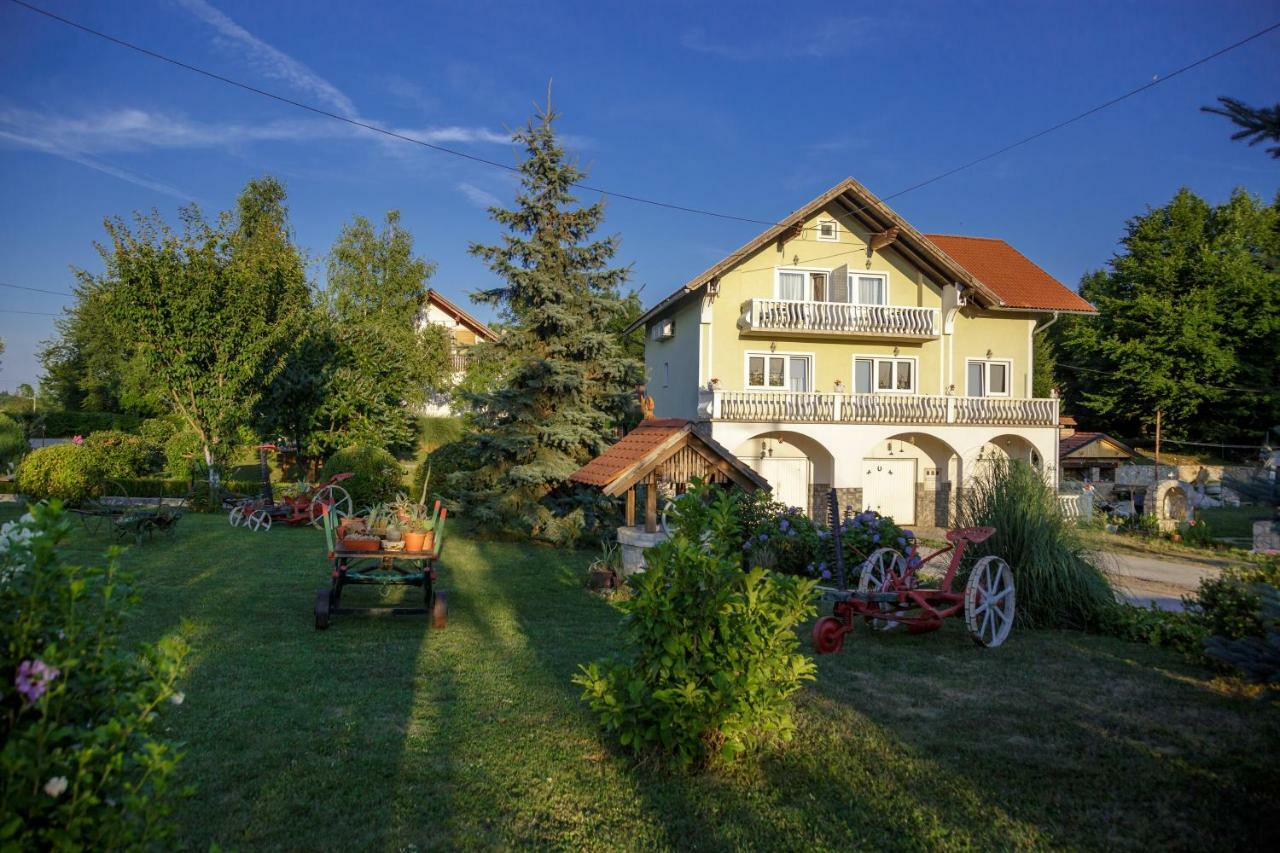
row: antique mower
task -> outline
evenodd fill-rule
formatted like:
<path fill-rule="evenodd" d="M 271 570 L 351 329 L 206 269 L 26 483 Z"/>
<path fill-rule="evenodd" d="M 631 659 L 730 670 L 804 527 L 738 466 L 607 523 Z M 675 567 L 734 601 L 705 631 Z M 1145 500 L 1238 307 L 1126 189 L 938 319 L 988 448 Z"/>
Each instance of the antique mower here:
<path fill-rule="evenodd" d="M 273 523 L 280 522 L 291 525 L 309 524 L 319 528 L 327 511 L 340 520 L 354 514 L 353 502 L 348 492 L 339 484 L 354 475 L 350 473 L 340 473 L 321 484 L 308 488 L 297 495 L 283 497 L 278 501 L 274 498 L 266 452 L 276 449 L 275 445 L 265 444 L 258 447 L 262 489 L 259 497 L 236 499 L 223 503 L 228 510 L 228 520 L 232 527 L 242 526 L 254 531 L 270 529 Z"/>
<path fill-rule="evenodd" d="M 991 527 L 960 528 L 945 533 L 950 544 L 923 558 L 912 550 L 910 557 L 888 547 L 874 550 L 861 565 L 855 590 L 846 583 L 838 506 L 832 496 L 832 537 L 834 541 L 837 588 L 820 588 L 823 601 L 833 601 L 832 615 L 817 619 L 812 632 L 814 650 L 821 654 L 841 651 L 845 635 L 853 630 L 855 617 L 860 616 L 875 630 L 888 631 L 903 626 L 911 633 L 922 633 L 940 629 L 945 618 L 963 616 L 973 641 L 985 647 L 1001 646 L 1011 631 L 1015 613 L 1015 591 L 1012 571 L 1004 560 L 995 556 L 982 557 L 973 565 L 963 592 L 952 588 L 966 545 L 985 541 L 997 531 Z M 924 586 L 916 574 L 923 564 L 950 551 L 950 561 L 938 587 Z"/>

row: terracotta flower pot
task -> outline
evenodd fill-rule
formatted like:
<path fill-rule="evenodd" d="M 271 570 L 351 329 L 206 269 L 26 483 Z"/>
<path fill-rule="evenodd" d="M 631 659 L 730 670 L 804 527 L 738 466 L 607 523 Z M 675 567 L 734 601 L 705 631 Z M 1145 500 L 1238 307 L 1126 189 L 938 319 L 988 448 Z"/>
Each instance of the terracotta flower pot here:
<path fill-rule="evenodd" d="M 406 550 L 414 552 L 422 551 L 426 550 L 425 545 L 425 541 L 428 534 L 426 532 L 410 531 L 405 531 L 403 535 Z"/>
<path fill-rule="evenodd" d="M 381 547 L 381 541 L 378 539 L 358 539 L 348 538 L 343 541 L 343 550 L 352 551 L 378 551 Z"/>

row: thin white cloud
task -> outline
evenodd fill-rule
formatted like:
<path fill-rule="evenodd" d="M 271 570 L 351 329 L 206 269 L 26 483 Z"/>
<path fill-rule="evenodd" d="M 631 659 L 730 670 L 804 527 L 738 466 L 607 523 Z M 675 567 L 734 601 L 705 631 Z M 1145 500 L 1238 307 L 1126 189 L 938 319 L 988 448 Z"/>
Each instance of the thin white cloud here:
<path fill-rule="evenodd" d="M 486 210 L 492 207 L 502 207 L 502 202 L 497 196 L 470 183 L 462 182 L 457 185 L 457 189 L 474 205 Z"/>
<path fill-rule="evenodd" d="M 196 200 L 195 195 L 144 175 L 101 161 L 82 152 L 40 140 L 5 131 L 0 129 L 0 139 L 21 147 L 35 150 L 76 163 L 127 182 L 186 201 Z"/>
<path fill-rule="evenodd" d="M 298 90 L 313 95 L 340 114 L 350 117 L 358 116 L 358 112 L 352 100 L 337 87 L 294 58 L 257 37 L 219 10 L 203 0 L 175 0 L 179 5 L 215 29 L 221 37 L 218 41 L 226 46 L 236 48 L 263 74 L 286 82 Z"/>
<path fill-rule="evenodd" d="M 394 129 L 397 133 L 434 144 L 457 143 L 485 143 L 504 144 L 512 142 L 510 135 L 483 128 L 452 126 L 421 129 Z"/>
<path fill-rule="evenodd" d="M 766 39 L 753 39 L 735 42 L 714 38 L 701 27 L 691 28 L 681 33 L 680 44 L 687 49 L 733 61 L 762 61 L 801 58 L 818 59 L 845 54 L 858 44 L 866 45 L 868 33 L 873 25 L 872 19 L 862 16 L 832 17 L 812 26 L 790 26 Z"/>

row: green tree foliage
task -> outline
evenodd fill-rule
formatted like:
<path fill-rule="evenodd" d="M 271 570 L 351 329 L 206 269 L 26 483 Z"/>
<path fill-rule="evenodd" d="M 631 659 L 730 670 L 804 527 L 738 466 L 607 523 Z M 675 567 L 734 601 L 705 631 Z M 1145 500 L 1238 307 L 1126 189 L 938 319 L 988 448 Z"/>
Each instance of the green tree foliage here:
<path fill-rule="evenodd" d="M 582 508 L 566 481 L 570 474 L 616 438 L 616 429 L 635 405 L 633 390 L 642 380 L 642 364 L 624 354 L 619 339 L 609 331 L 628 310 L 618 291 L 628 276 L 628 268 L 609 266 L 618 248 L 618 238 L 591 239 L 605 218 L 603 202 L 578 208 L 570 190 L 586 174 L 568 161 L 552 126 L 557 116 L 547 107 L 512 138 L 526 148 L 515 208 L 490 208 L 490 216 L 508 230 L 499 245 L 471 245 L 471 253 L 482 259 L 504 284 L 473 297 L 497 308 L 504 325 L 503 337 L 489 347 L 505 369 L 500 387 L 468 396 L 475 430 L 469 440 L 475 470 L 453 474 L 452 483 L 468 511 L 482 523 L 556 540 L 574 537 L 583 524 Z"/>
<path fill-rule="evenodd" d="M 605 661 L 584 665 L 573 681 L 584 688 L 583 696 L 608 731 L 616 732 L 624 748 L 667 755 L 678 767 L 700 766 L 718 760 L 731 761 L 744 753 L 788 739 L 794 730 L 790 698 L 814 672 L 814 663 L 798 651 L 797 625 L 814 613 L 815 581 L 775 574 L 758 567 L 743 571 L 740 545 L 743 533 L 732 495 L 722 491 L 712 499 L 711 489 L 700 485 L 677 500 L 672 516 L 675 528 L 671 538 L 646 552 L 647 570 L 630 578 L 633 596 L 621 603 L 632 658 L 625 662 Z"/>
<path fill-rule="evenodd" d="M 105 294 L 105 313 L 120 340 L 132 343 L 150 384 L 164 402 L 198 436 L 209 471 L 211 490 L 217 486 L 217 450 L 233 444 L 238 430 L 249 421 L 263 392 L 284 366 L 307 313 L 309 295 L 302 260 L 290 237 L 284 187 L 272 178 L 250 181 L 239 197 L 236 210 L 223 213 L 215 223 L 207 221 L 196 206 L 182 209 L 182 232 L 173 231 L 157 214 L 137 217 L 134 231 L 118 218 L 106 221 L 109 244 L 99 247 L 106 269 L 100 277 L 87 276 L 86 286 Z"/>
<path fill-rule="evenodd" d="M 1056 357 L 1052 341 L 1044 331 L 1033 336 L 1033 373 L 1032 378 L 1033 396 L 1039 398 L 1048 398 L 1057 386 L 1055 379 Z"/>
<path fill-rule="evenodd" d="M 1090 425 L 1128 437 L 1151 433 L 1155 411 L 1161 408 L 1166 436 L 1229 440 L 1257 434 L 1280 422 L 1280 198 L 1268 205 L 1238 189 L 1227 202 L 1215 208 L 1185 188 L 1167 205 L 1129 220 L 1121 251 L 1110 261 L 1108 269 L 1085 275 L 1080 293 L 1099 308 L 1098 318 L 1066 318 L 1050 329 L 1059 363 L 1057 378 L 1071 409 L 1088 415 Z"/>
<path fill-rule="evenodd" d="M 80 445 L 65 443 L 35 449 L 23 457 L 16 470 L 16 484 L 18 491 L 33 501 L 56 499 L 70 506 L 76 506 L 89 498 L 102 479 L 93 452 Z"/>
<path fill-rule="evenodd" d="M 352 446 L 336 452 L 326 463 L 321 474 L 321 479 L 326 481 L 337 474 L 350 473 L 354 475 L 340 484 L 351 496 L 357 510 L 374 503 L 390 501 L 401 488 L 403 483 L 403 473 L 394 457 L 382 447 Z"/>
<path fill-rule="evenodd" d="M 1251 107 L 1238 100 L 1228 97 L 1218 97 L 1219 107 L 1202 107 L 1202 111 L 1223 116 L 1231 120 L 1240 129 L 1230 137 L 1236 141 L 1247 140 L 1250 147 L 1265 142 L 1280 143 L 1280 104 L 1270 107 Z M 1272 158 L 1280 159 L 1280 144 L 1276 144 L 1266 149 Z"/>
<path fill-rule="evenodd" d="M 354 442 L 404 451 L 414 447 L 415 430 L 410 408 L 423 403 L 430 392 L 445 386 L 449 373 L 450 342 L 444 329 L 430 325 L 418 330 L 417 323 L 434 264 L 415 256 L 412 234 L 400 224 L 399 212 L 389 212 L 380 231 L 360 215 L 344 227 L 329 255 L 326 300 L 313 308 L 286 366 L 277 376 L 260 409 L 260 422 L 266 432 L 279 432 L 298 440 L 303 456 L 321 457 Z"/>

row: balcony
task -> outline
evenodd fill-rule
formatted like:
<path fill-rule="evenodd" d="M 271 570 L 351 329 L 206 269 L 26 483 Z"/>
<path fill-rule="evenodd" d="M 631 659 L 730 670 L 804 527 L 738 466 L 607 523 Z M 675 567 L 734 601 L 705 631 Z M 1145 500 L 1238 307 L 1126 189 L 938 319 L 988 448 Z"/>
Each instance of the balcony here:
<path fill-rule="evenodd" d="M 939 335 L 939 313 L 937 309 L 919 307 L 800 301 L 773 299 L 752 299 L 744 303 L 739 325 L 744 334 L 782 334 L 799 336 L 844 337 L 883 337 L 901 340 L 921 340 L 935 338 Z"/>
<path fill-rule="evenodd" d="M 813 392 L 704 390 L 700 392 L 699 415 L 702 419 L 747 422 L 936 425 L 987 425 L 1058 426 L 1058 402 L 1056 398 L 965 397 L 895 394 L 850 394 Z"/>
<path fill-rule="evenodd" d="M 470 359 L 470 354 L 466 348 L 457 348 L 452 351 L 450 357 L 451 369 L 453 373 L 458 374 L 465 373 L 468 367 Z"/>

